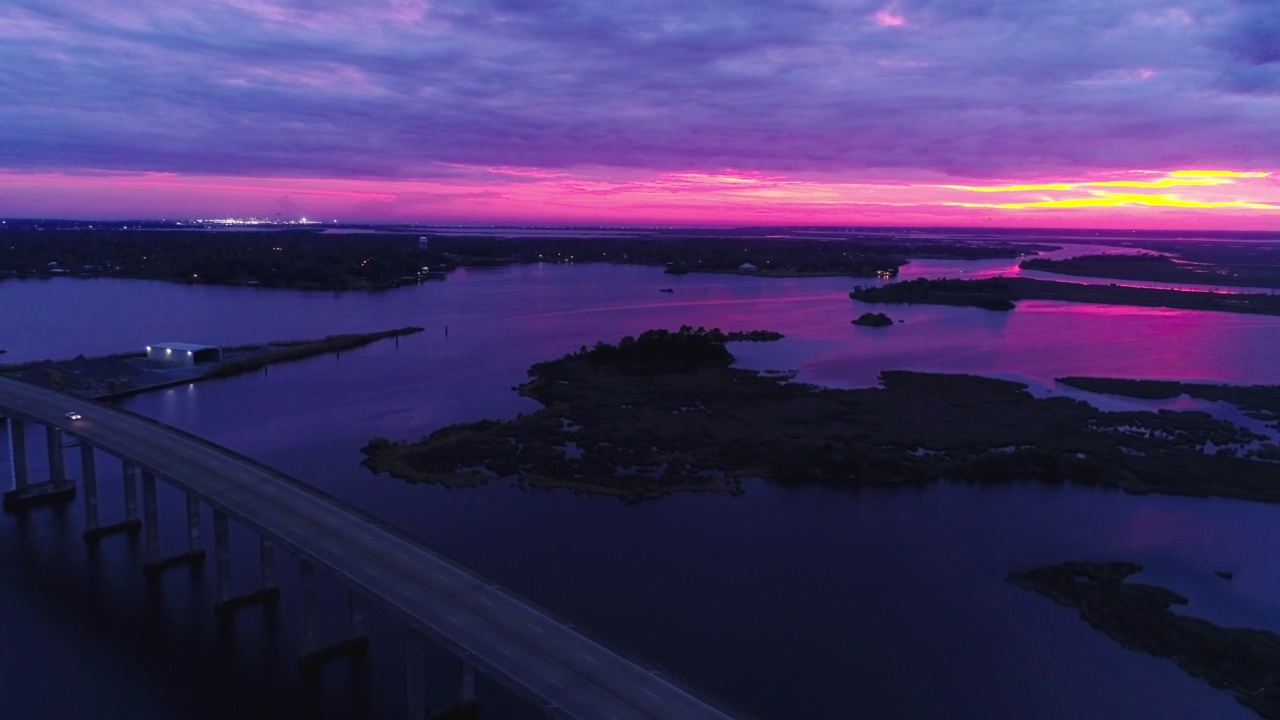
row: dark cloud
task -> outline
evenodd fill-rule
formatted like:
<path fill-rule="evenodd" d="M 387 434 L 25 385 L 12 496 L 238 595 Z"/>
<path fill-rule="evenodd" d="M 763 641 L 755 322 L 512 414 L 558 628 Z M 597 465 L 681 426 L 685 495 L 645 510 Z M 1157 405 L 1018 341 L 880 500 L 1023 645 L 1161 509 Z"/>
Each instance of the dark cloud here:
<path fill-rule="evenodd" d="M 1152 0 L 890 0 L 886 2 L 773 0 L 583 0 L 431 2 L 424 0 L 236 0 L 218 3 L 135 2 L 123 6 L 103 0 L 11 0 L 0 11 L 0 168 L 69 170 L 89 168 L 251 175 L 419 178 L 448 174 L 451 166 L 602 167 L 689 170 L 749 169 L 770 172 L 938 171 L 962 175 L 1024 175 L 1101 168 L 1160 168 L 1189 164 L 1246 167 L 1280 156 L 1275 104 L 1280 19 L 1273 1 L 1192 0 L 1178 5 Z"/>

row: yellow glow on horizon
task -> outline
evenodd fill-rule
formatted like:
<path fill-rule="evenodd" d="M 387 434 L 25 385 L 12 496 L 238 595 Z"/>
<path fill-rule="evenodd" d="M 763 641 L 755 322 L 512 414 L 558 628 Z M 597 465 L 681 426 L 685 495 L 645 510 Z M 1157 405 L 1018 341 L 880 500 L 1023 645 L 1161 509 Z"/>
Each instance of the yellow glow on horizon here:
<path fill-rule="evenodd" d="M 977 192 L 998 192 L 1059 191 L 1101 187 L 1162 188 L 1185 186 L 1207 186 L 1233 184 L 1232 178 L 1251 178 L 1268 177 L 1269 173 L 1257 172 L 1211 171 L 1185 170 L 1168 172 L 1166 176 L 1155 180 L 1116 180 L 1016 185 L 975 186 L 959 185 L 950 185 L 940 186 L 947 189 L 962 190 Z"/>
<path fill-rule="evenodd" d="M 1191 200 L 1165 195 L 1151 195 L 1132 193 L 1101 193 L 1091 197 L 1072 198 L 1013 203 L 946 203 L 949 205 L 961 207 L 1006 209 L 1110 207 L 1131 206 L 1166 207 L 1208 209 L 1219 208 L 1232 208 L 1280 211 L 1280 205 L 1274 204 L 1244 201 L 1205 201 Z"/>
<path fill-rule="evenodd" d="M 1253 172 L 1218 170 L 1179 170 L 1169 172 L 1168 175 L 1174 177 L 1217 177 L 1221 178 L 1240 177 L 1247 177 L 1254 178 L 1269 177 L 1271 173 L 1265 172 Z"/>

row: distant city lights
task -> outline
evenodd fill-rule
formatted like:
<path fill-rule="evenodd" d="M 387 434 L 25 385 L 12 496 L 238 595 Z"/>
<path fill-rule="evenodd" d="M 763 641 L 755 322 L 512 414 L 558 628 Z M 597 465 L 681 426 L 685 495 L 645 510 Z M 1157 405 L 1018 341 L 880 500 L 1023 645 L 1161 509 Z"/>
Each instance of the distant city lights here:
<path fill-rule="evenodd" d="M 277 218 L 263 218 L 250 217 L 246 218 L 198 218 L 187 221 L 188 224 L 197 224 L 227 226 L 295 226 L 320 225 L 325 223 L 318 220 L 310 220 L 304 217 L 299 219 L 284 220 Z M 337 223 L 336 218 L 332 223 Z"/>

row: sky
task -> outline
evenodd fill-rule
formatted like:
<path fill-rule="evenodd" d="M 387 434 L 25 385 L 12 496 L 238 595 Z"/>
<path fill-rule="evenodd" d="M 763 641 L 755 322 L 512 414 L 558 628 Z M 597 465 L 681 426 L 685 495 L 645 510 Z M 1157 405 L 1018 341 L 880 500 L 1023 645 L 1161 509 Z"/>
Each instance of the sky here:
<path fill-rule="evenodd" d="M 4 0 L 0 19 L 0 216 L 111 219 L 240 217 L 469 224 L 920 225 L 1280 230 L 1280 0 L 454 0 Z"/>

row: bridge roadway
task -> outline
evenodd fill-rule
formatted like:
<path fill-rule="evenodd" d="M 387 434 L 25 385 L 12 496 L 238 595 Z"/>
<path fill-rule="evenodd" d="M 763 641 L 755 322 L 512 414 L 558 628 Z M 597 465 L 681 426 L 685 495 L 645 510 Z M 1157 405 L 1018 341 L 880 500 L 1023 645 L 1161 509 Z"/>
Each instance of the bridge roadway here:
<path fill-rule="evenodd" d="M 177 429 L 128 412 L 71 398 L 64 394 L 7 379 L 0 379 L 0 413 L 60 428 L 200 496 L 202 500 L 280 544 L 396 614 L 403 621 L 556 716 L 597 720 L 628 720 L 633 718 L 702 719 L 731 717 L 678 684 L 641 667 L 428 548 L 270 468 Z M 73 408 L 84 414 L 81 421 L 69 421 L 64 415 Z"/>

